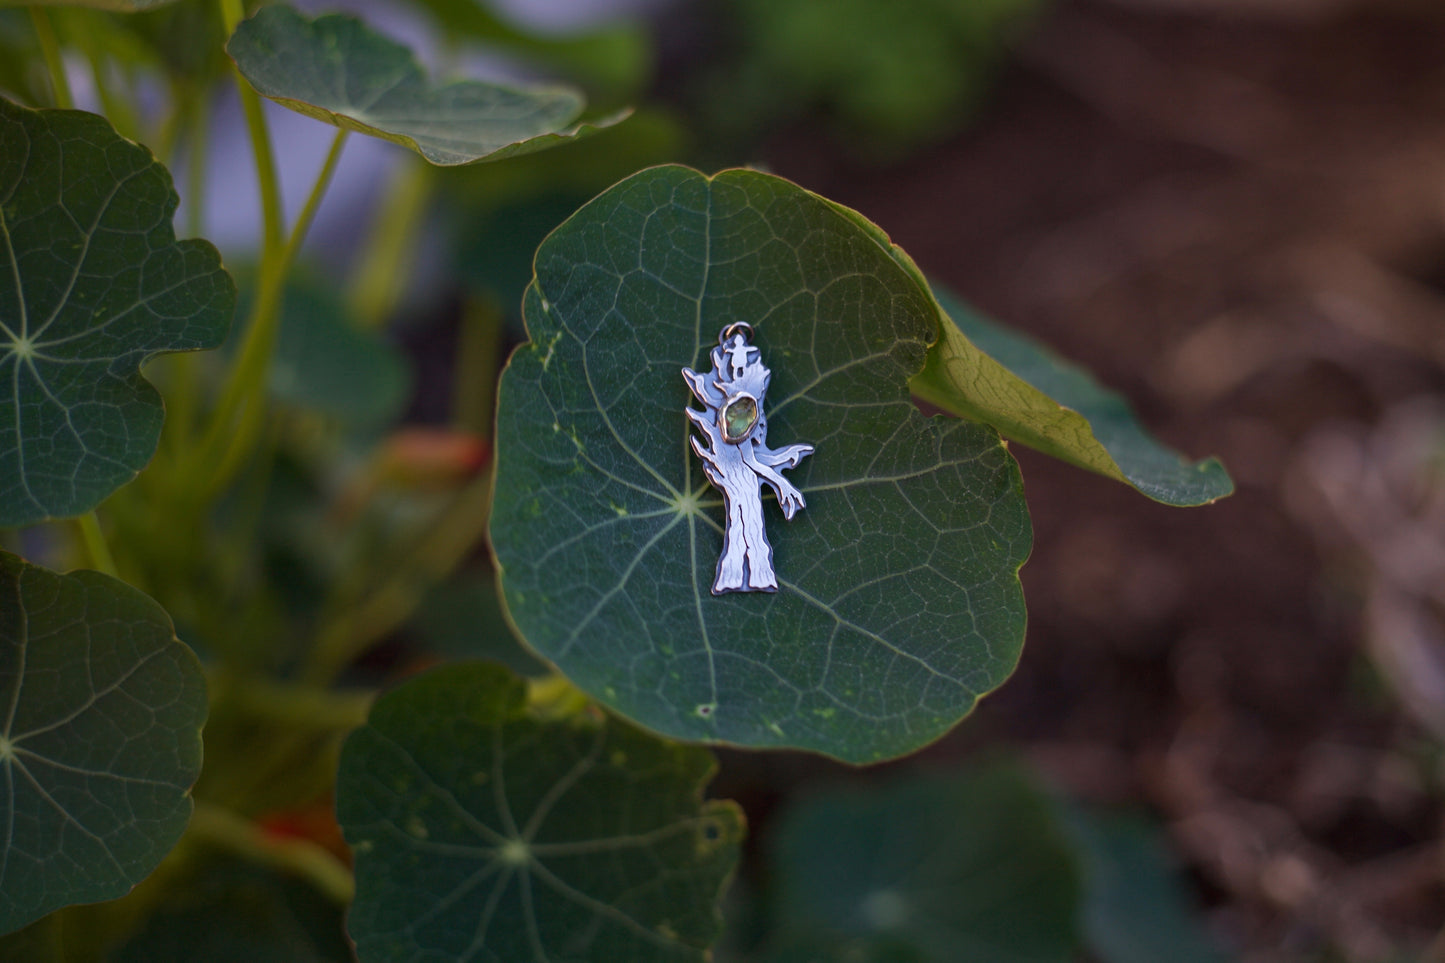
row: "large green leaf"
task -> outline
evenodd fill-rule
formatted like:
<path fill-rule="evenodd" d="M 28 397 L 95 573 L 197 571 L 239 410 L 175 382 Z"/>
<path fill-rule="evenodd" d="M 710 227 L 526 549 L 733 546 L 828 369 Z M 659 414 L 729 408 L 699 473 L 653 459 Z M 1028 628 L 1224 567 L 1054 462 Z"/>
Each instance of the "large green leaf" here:
<path fill-rule="evenodd" d="M 1013 671 L 1022 643 L 1025 611 L 1017 575 L 1032 534 L 1016 466 L 992 428 L 922 415 L 910 401 L 907 379 L 919 371 L 939 325 L 932 295 L 901 264 L 879 233 L 787 181 L 754 171 L 728 171 L 711 178 L 675 165 L 647 170 L 606 191 L 556 230 L 540 248 L 525 307 L 530 342 L 518 349 L 502 379 L 498 413 L 496 494 L 491 533 L 510 615 L 528 643 L 594 697 L 651 729 L 690 740 L 804 748 L 859 762 L 904 754 L 940 736 Z M 722 538 L 722 507 L 689 447 L 683 367 L 704 368 L 721 326 L 747 320 L 773 376 L 766 402 L 770 444 L 810 443 L 817 452 L 789 474 L 808 506 L 786 525 L 773 504 L 765 505 L 780 592 L 710 595 Z"/>
<path fill-rule="evenodd" d="M 154 601 L 115 579 L 89 570 L 62 576 L 0 552 L 0 798 L 0 932 L 8 932 L 64 905 L 119 897 L 150 873 L 183 832 L 192 808 L 189 792 L 201 765 L 201 730 L 206 714 L 206 685 L 196 656 L 175 637 L 169 617 Z"/>
<path fill-rule="evenodd" d="M 962 960 L 995 963 L 1067 963 L 1075 958 L 1077 906 L 1080 895 L 1079 867 L 1057 820 L 1053 802 L 1017 765 L 996 764 L 962 773 L 915 777 L 880 788 L 841 790 L 804 801 L 782 817 L 771 845 L 776 886 L 773 947 L 765 958 L 770 963 L 908 960 L 920 963 L 955 963 Z"/>
<path fill-rule="evenodd" d="M 1185 506 L 1209 503 L 1233 493 L 1233 484 L 1223 465 L 1214 457 L 1192 464 L 1145 432 L 1123 397 L 1100 386 L 1089 374 L 1026 337 L 991 322 L 947 292 L 934 289 L 943 310 L 942 336 L 930 351 L 924 372 L 913 380 L 915 394 L 947 411 L 991 423 L 1005 436 L 1086 469 L 1129 484 L 1148 497 L 1167 504 Z"/>
<path fill-rule="evenodd" d="M 595 712 L 550 721 L 528 714 L 523 685 L 499 665 L 461 664 L 429 672 L 377 700 L 367 725 L 352 734 L 343 748 L 337 787 L 338 817 L 356 855 L 357 896 L 348 923 L 362 963 L 414 960 L 481 961 L 521 960 L 614 961 L 702 961 L 721 927 L 716 903 L 736 861 L 742 814 L 731 803 L 700 800 L 715 763 L 705 750 L 662 742 Z"/>
<path fill-rule="evenodd" d="M 160 397 L 139 372 L 140 364 L 157 353 L 217 347 L 223 341 L 232 313 L 236 291 L 213 246 L 201 240 L 176 241 L 170 221 L 178 200 L 167 171 L 147 150 L 120 137 L 102 118 L 79 111 L 29 110 L 0 99 L 0 528 L 86 512 L 137 474 L 153 454 L 164 417 Z"/>
<path fill-rule="evenodd" d="M 616 122 L 626 115 L 621 114 L 589 123 L 573 124 L 583 108 L 582 94 L 565 86 L 510 87 L 473 80 L 432 87 L 407 49 L 370 30 L 358 19 L 336 13 L 309 20 L 287 5 L 266 5 L 238 26 L 226 48 L 249 83 L 263 95 L 307 116 L 409 147 L 434 164 L 451 167 L 544 149 Z"/>

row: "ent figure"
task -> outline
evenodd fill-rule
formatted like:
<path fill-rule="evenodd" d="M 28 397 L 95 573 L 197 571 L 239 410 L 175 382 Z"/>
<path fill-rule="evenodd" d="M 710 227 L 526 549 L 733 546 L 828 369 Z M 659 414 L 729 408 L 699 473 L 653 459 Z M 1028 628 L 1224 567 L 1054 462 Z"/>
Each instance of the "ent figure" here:
<path fill-rule="evenodd" d="M 693 395 L 707 408 L 702 412 L 688 406 L 685 413 L 711 444 L 706 449 L 696 435 L 690 439 L 710 482 L 724 493 L 728 525 L 711 592 L 716 595 L 738 591 L 776 591 L 778 587 L 764 525 L 760 485 L 765 481 L 774 491 L 788 521 L 805 505 L 802 493 L 779 474 L 781 469 L 795 467 L 815 449 L 807 444 L 790 445 L 775 451 L 766 446 L 766 421 L 761 404 L 772 374 L 762 363 L 759 349 L 748 343 L 749 326 L 739 323 L 726 327 L 711 354 L 713 369 L 705 376 L 685 367 L 681 372 Z"/>

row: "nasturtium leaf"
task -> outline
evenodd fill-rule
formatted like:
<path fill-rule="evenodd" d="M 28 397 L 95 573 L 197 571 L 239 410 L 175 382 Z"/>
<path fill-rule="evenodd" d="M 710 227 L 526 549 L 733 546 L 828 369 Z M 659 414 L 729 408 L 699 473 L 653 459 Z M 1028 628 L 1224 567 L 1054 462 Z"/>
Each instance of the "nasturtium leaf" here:
<path fill-rule="evenodd" d="M 1097 814 L 1070 807 L 1066 812 L 1065 824 L 1081 856 L 1085 872 L 1084 931 L 1091 954 L 1103 963 L 1153 963 L 1162 959 L 1175 963 L 1222 963 L 1224 957 L 1192 909 L 1184 881 L 1160 831 L 1140 816 L 1124 814 Z"/>
<path fill-rule="evenodd" d="M 769 963 L 842 960 L 935 963 L 978 960 L 993 963 L 1067 963 L 1076 958 L 1079 869 L 1050 797 L 1018 765 L 997 763 L 964 772 L 916 776 L 877 788 L 843 789 L 805 800 L 781 816 L 770 846 L 775 885 L 772 949 L 763 957 Z"/>
<path fill-rule="evenodd" d="M 140 364 L 157 353 L 213 348 L 222 343 L 232 315 L 236 290 L 215 249 L 203 240 L 175 240 L 171 219 L 178 201 L 167 170 L 144 148 L 120 137 L 103 118 L 79 111 L 29 110 L 0 99 L 0 528 L 86 512 L 136 475 L 153 454 L 164 418 L 160 396 L 140 374 Z"/>
<path fill-rule="evenodd" d="M 145 925 L 108 958 L 108 963 L 147 963 L 192 960 L 208 963 L 351 963 L 353 957 L 343 924 L 343 908 L 303 881 L 235 858 L 221 858 L 198 863 L 195 872 L 181 879 L 170 889 L 166 903 L 148 918 Z"/>
<path fill-rule="evenodd" d="M 451 167 L 545 149 L 622 120 L 624 113 L 586 123 L 574 123 L 584 107 L 581 93 L 560 85 L 516 87 L 478 81 L 463 81 L 437 86 L 430 84 L 408 49 L 375 32 L 354 17 L 334 13 L 310 20 L 285 4 L 266 5 L 238 26 L 226 47 L 241 73 L 259 93 L 293 110 L 322 121 L 407 146 L 434 164 Z"/>
<path fill-rule="evenodd" d="M 619 183 L 581 209 L 543 242 L 524 307 L 530 340 L 516 351 L 502 379 L 498 410 L 496 491 L 491 533 L 509 613 L 526 641 L 590 695 L 646 727 L 687 740 L 810 749 L 857 763 L 905 754 L 939 737 L 1012 672 L 1023 642 L 1024 604 L 1017 576 L 1032 536 L 1016 465 L 992 428 L 959 420 L 924 417 L 911 402 L 908 386 L 939 330 L 930 292 L 902 266 L 881 235 L 785 179 L 739 169 L 708 178 L 686 167 L 651 168 Z M 704 368 L 723 325 L 749 322 L 773 380 L 762 405 L 772 446 L 808 442 L 817 451 L 787 476 L 806 496 L 807 507 L 786 524 L 770 494 L 764 508 L 780 591 L 710 595 L 722 541 L 723 507 L 690 447 L 682 367 Z"/>
<path fill-rule="evenodd" d="M 8 932 L 63 906 L 120 897 L 151 872 L 182 834 L 193 808 L 189 792 L 202 764 L 201 730 L 207 711 L 205 680 L 195 654 L 175 637 L 169 617 L 154 601 L 116 579 L 89 570 L 61 576 L 0 552 L 0 818 L 0 932 Z"/>
<path fill-rule="evenodd" d="M 1122 397 L 1100 386 L 1088 373 L 1026 337 L 989 321 L 946 291 L 934 289 L 944 313 L 941 338 L 930 350 L 926 367 L 913 383 L 915 394 L 940 408 L 994 425 L 1004 436 L 1076 465 L 1130 485 L 1155 501 L 1182 506 L 1206 504 L 1233 493 L 1233 484 L 1223 465 L 1214 457 L 1192 464 L 1148 435 Z"/>
<path fill-rule="evenodd" d="M 338 817 L 356 858 L 356 898 L 347 923 L 362 963 L 420 960 L 474 961 L 565 960 L 574 963 L 702 961 L 721 928 L 717 902 L 736 860 L 743 819 L 732 803 L 700 799 L 715 764 L 706 750 L 661 741 L 592 710 L 572 717 L 542 719 L 528 713 L 523 684 L 499 665 L 463 663 L 431 671 L 378 699 L 367 722 L 343 746 L 337 786 Z"/>

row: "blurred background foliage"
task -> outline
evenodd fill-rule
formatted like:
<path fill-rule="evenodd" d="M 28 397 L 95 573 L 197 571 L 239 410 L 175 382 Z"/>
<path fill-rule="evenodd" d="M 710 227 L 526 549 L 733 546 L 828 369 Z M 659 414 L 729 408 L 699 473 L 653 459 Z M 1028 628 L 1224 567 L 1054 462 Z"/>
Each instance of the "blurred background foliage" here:
<path fill-rule="evenodd" d="M 203 532 L 150 532 L 116 503 L 115 530 L 145 540 L 148 555 L 117 559 L 128 579 L 160 600 L 199 650 L 243 650 L 256 665 L 288 666 L 298 635 L 361 639 L 369 649 L 349 678 L 373 683 L 443 658 L 483 656 L 535 673 L 495 599 L 485 531 L 494 379 L 520 331 L 519 304 L 537 242 L 582 202 L 632 170 L 664 161 L 761 165 L 868 215 L 934 276 L 984 310 L 1054 345 L 1129 396 L 1153 431 L 1190 455 L 1220 454 L 1240 484 L 1236 497 L 1200 512 L 1164 509 L 1119 486 L 1021 450 L 1037 544 L 1023 577 L 1032 615 L 1018 673 L 959 730 L 915 758 L 856 773 L 814 757 L 726 752 L 714 792 L 743 802 L 752 830 L 719 960 L 946 960 L 990 889 L 968 875 L 985 855 L 1029 885 L 1031 920 L 998 906 L 996 924 L 1027 927 L 1008 959 L 1445 962 L 1445 154 L 1445 9 L 1427 0 L 676 0 L 590 4 L 354 3 L 343 5 L 408 41 L 433 72 L 564 78 L 584 87 L 596 112 L 635 105 L 625 124 L 563 149 L 475 168 L 437 171 L 383 145 L 351 143 L 287 301 L 265 462 L 249 466 Z M 78 99 L 157 152 L 178 176 L 181 232 L 214 238 L 236 268 L 260 229 L 233 97 L 215 91 L 227 68 L 215 4 L 182 0 L 144 15 L 53 10 Z M 355 711 L 340 705 L 312 732 L 272 708 L 219 702 L 207 736 L 216 746 L 285 739 L 276 768 L 244 775 L 252 814 L 324 838 L 327 773 Z M 170 912 L 190 927 L 244 939 L 244 926 L 200 927 L 227 888 L 328 960 L 327 911 L 235 865 Z M 0 8 L 0 90 L 24 104 L 45 105 L 49 87 L 24 10 Z M 331 131 L 269 107 L 293 212 Z M 910 866 L 870 858 L 878 839 L 937 825 Z M 925 920 L 898 913 L 918 871 L 952 897 Z M 76 547 L 39 529 L 16 536 L 30 557 L 62 558 Z M 214 377 L 210 359 L 154 365 L 155 380 Z M 862 920 L 829 906 L 847 888 L 873 910 Z M 286 372 L 331 364 L 334 377 L 297 381 Z M 238 556 L 234 546 L 260 525 L 260 552 Z M 143 930 L 126 958 L 144 959 L 157 935 Z M 128 499 L 164 499 L 142 478 Z"/>

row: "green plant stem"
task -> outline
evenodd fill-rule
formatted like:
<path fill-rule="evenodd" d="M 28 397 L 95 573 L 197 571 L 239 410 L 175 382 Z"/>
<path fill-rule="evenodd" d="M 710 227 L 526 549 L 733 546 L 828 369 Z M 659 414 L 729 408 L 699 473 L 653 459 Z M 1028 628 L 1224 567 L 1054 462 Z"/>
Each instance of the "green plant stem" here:
<path fill-rule="evenodd" d="M 321 201 L 331 181 L 350 132 L 339 127 L 311 192 L 298 216 L 284 250 L 284 265 L 288 268 L 298 254 Z"/>
<path fill-rule="evenodd" d="M 73 100 L 57 38 L 47 11 L 42 6 L 32 5 L 29 9 L 32 22 L 42 54 L 49 73 L 55 106 L 64 109 L 73 109 Z"/>
<path fill-rule="evenodd" d="M 302 680 L 317 685 L 327 685 L 344 667 L 404 621 L 412 613 L 428 588 L 455 568 L 484 533 L 490 511 L 492 479 L 489 471 L 470 481 L 417 542 L 412 551 L 395 565 L 378 587 L 362 596 L 335 600 L 326 609 L 332 614 L 319 633 L 300 675 Z"/>
<path fill-rule="evenodd" d="M 203 802 L 197 802 L 187 832 L 198 841 L 208 843 L 260 864 L 300 875 L 339 905 L 348 905 L 354 894 L 354 878 L 344 864 L 327 849 L 309 840 L 274 836 L 249 820 L 222 807 Z"/>
<path fill-rule="evenodd" d="M 352 276 L 350 304 L 353 316 L 363 328 L 378 328 L 392 313 L 404 290 L 415 256 L 417 234 L 423 222 L 435 182 L 435 173 L 431 165 L 413 158 L 406 158 L 408 165 L 403 175 L 396 178 L 373 222 L 366 244 Z"/>
<path fill-rule="evenodd" d="M 204 221 L 206 177 L 209 148 L 210 119 L 209 110 L 210 100 L 204 87 L 198 89 L 188 85 L 183 94 L 178 94 L 178 98 L 183 100 L 189 135 L 189 149 L 187 161 L 187 234 L 191 237 L 202 236 Z"/>
<path fill-rule="evenodd" d="M 288 728 L 314 732 L 347 732 L 364 724 L 377 694 L 370 690 L 335 691 L 301 683 L 275 681 L 257 677 L 248 677 L 229 689 L 230 697 L 237 708 L 248 715 L 278 723 Z"/>
<path fill-rule="evenodd" d="M 141 121 L 133 105 L 136 101 L 133 88 L 129 98 L 117 95 L 116 86 L 107 75 L 107 58 L 92 33 L 81 31 L 75 35 L 76 42 L 88 61 L 94 86 L 105 116 L 122 136 L 138 142 L 144 140 Z"/>
<path fill-rule="evenodd" d="M 453 381 L 452 418 L 455 426 L 490 439 L 494 428 L 494 403 L 496 392 L 496 375 L 499 370 L 505 335 L 503 313 L 497 302 L 490 298 L 470 298 L 463 307 Z"/>
<path fill-rule="evenodd" d="M 119 577 L 118 571 L 95 512 L 91 511 L 80 516 L 76 520 L 89 559 L 94 569 L 110 576 Z"/>
<path fill-rule="evenodd" d="M 203 465 L 214 466 L 204 491 L 210 495 L 225 485 L 253 450 L 265 411 L 264 383 L 278 333 L 285 278 L 302 245 L 341 156 L 349 132 L 343 129 L 337 132 L 321 170 L 287 240 L 278 248 L 266 247 L 255 302 L 245 329 L 239 354 L 228 379 L 200 450 Z"/>
<path fill-rule="evenodd" d="M 279 186 L 271 143 L 260 97 L 236 69 L 235 77 L 254 155 L 261 198 L 263 222 L 263 260 L 266 252 L 280 250 L 283 230 L 283 216 Z M 220 0 L 220 7 L 227 37 L 233 34 L 244 14 L 243 0 Z"/>

